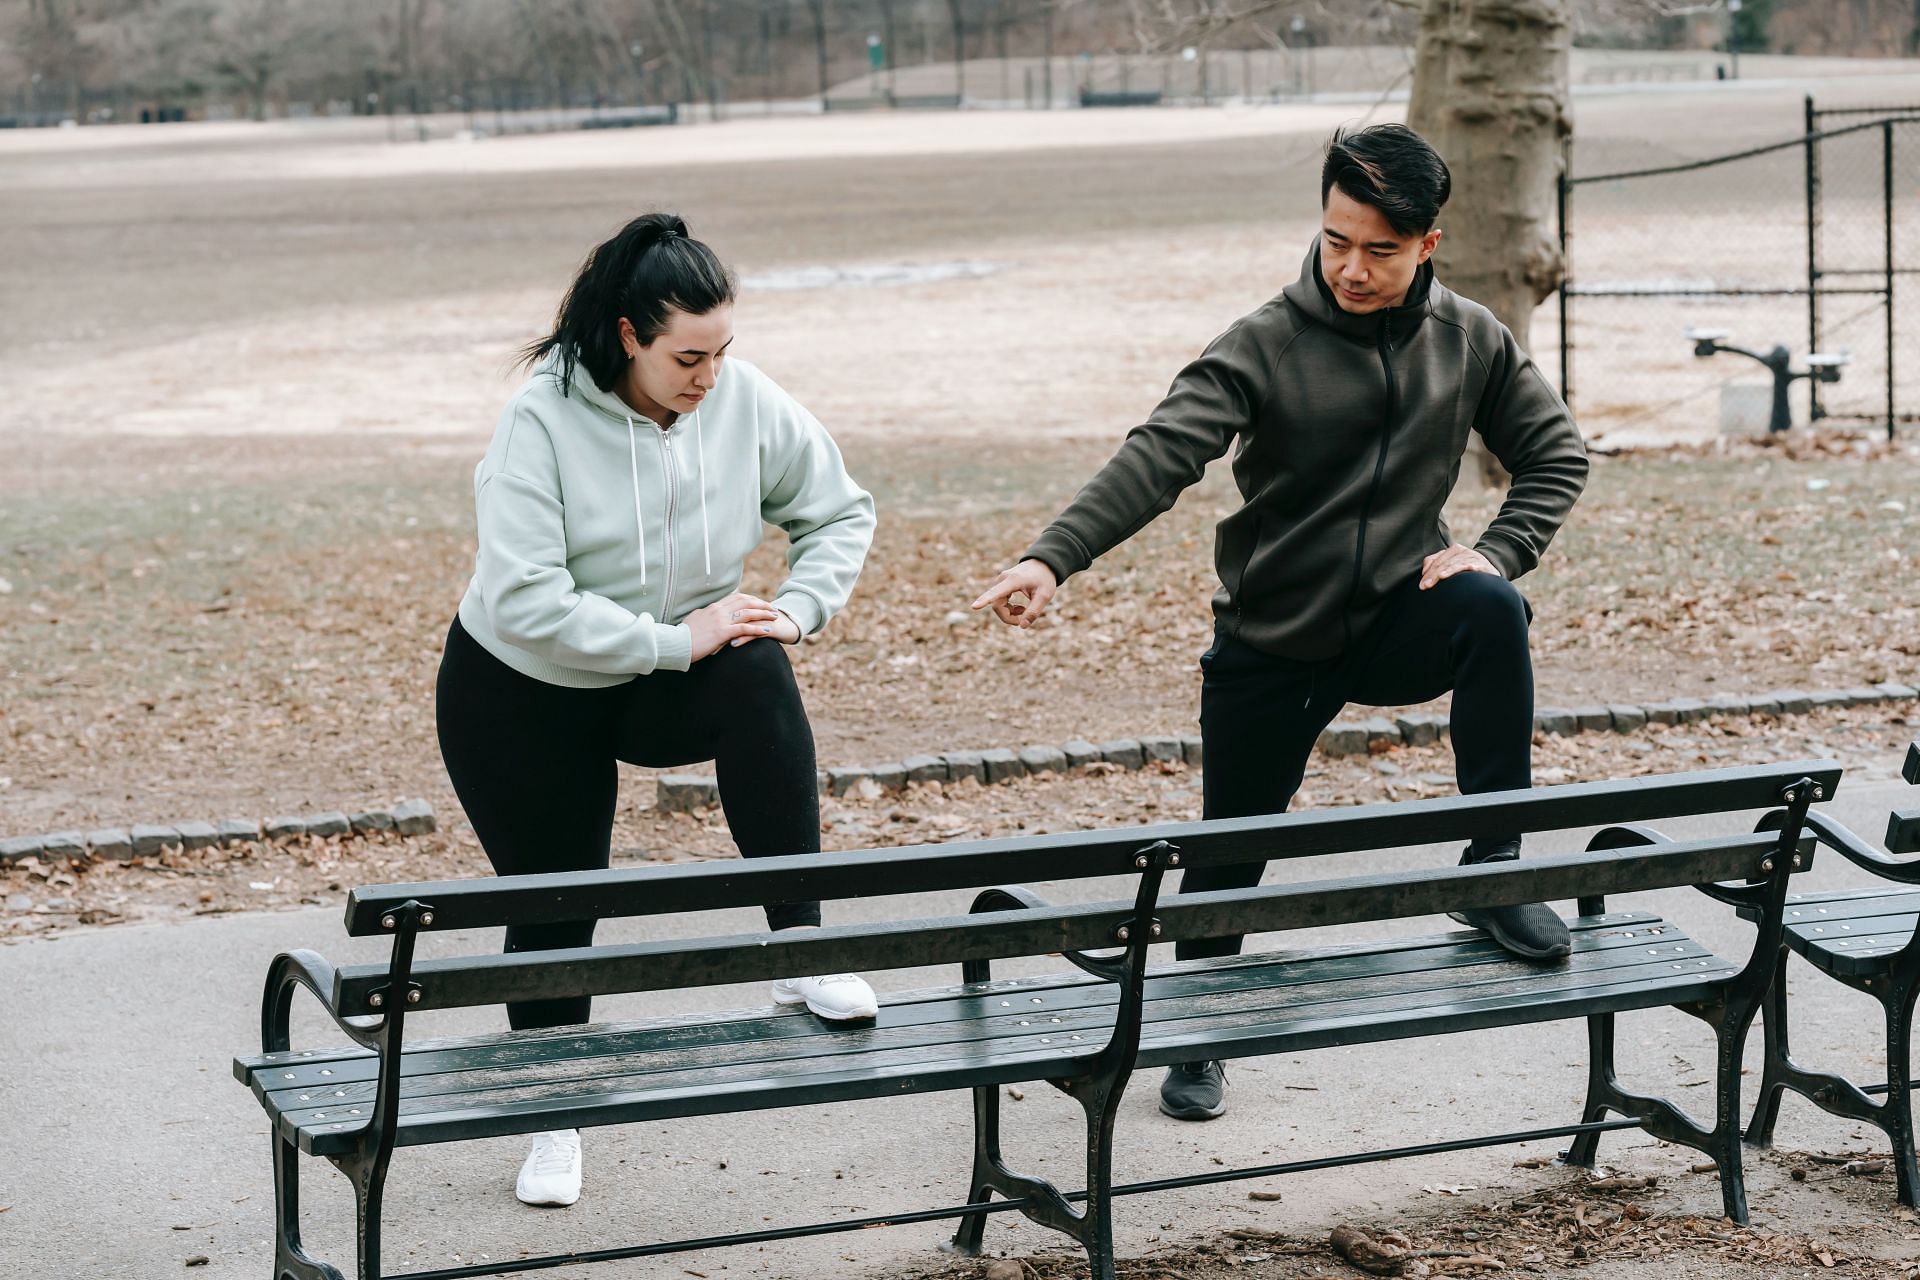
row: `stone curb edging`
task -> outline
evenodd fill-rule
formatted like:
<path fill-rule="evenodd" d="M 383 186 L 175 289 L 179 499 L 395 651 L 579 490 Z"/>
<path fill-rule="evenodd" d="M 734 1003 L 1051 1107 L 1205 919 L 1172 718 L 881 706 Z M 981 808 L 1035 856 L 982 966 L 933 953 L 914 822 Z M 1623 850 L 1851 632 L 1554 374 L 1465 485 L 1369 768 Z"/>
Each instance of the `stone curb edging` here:
<path fill-rule="evenodd" d="M 899 762 L 829 768 L 817 774 L 821 795 L 839 798 L 870 782 L 883 792 L 901 790 L 913 783 L 975 779 L 987 785 L 1050 772 L 1068 773 L 1100 761 L 1133 771 L 1158 763 L 1203 764 L 1200 737 L 1162 737 L 1117 740 L 1099 745 L 1079 740 L 1062 744 L 916 755 Z M 1799 715 L 1816 710 L 1915 700 L 1920 691 L 1907 684 L 1887 682 L 1841 690 L 1806 691 L 1786 689 L 1751 695 L 1719 695 L 1709 699 L 1683 698 L 1644 704 L 1594 704 L 1568 708 L 1542 707 L 1534 715 L 1535 733 L 1560 736 L 1602 732 L 1633 733 L 1650 724 L 1684 724 L 1718 715 Z M 1328 757 L 1363 755 L 1401 745 L 1430 745 L 1448 734 L 1448 718 L 1442 715 L 1424 713 L 1334 722 L 1321 732 L 1315 748 Z M 707 775 L 672 773 L 657 776 L 656 807 L 664 812 L 691 812 L 719 803 L 717 780 Z"/>
<path fill-rule="evenodd" d="M 303 816 L 273 816 L 260 820 L 230 819 L 216 823 L 189 821 L 167 824 L 135 824 L 128 828 L 103 828 L 88 832 L 74 830 L 0 839 L 0 865 L 39 856 L 120 861 L 156 854 L 173 845 L 189 851 L 216 846 L 228 847 L 262 842 L 279 844 L 306 835 L 322 838 L 390 832 L 401 835 L 427 834 L 437 829 L 433 810 L 425 800 L 403 799 L 391 808 L 349 814 L 335 810 Z"/>

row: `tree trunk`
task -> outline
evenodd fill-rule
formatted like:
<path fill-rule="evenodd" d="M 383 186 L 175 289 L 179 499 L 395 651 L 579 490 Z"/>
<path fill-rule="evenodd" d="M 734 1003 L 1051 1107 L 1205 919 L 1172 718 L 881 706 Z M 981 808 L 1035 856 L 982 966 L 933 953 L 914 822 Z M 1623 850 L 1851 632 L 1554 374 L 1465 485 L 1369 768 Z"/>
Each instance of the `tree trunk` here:
<path fill-rule="evenodd" d="M 1450 288 L 1488 307 L 1529 352 L 1531 313 L 1559 287 L 1564 268 L 1558 249 L 1556 221 L 1558 182 L 1571 125 L 1568 106 L 1571 0 L 1423 0 L 1408 123 L 1439 150 L 1452 172 L 1454 192 L 1440 220 L 1444 233 L 1435 257 L 1436 271 Z M 1495 487 L 1508 479 L 1476 434 L 1461 474 L 1464 485 L 1472 475 Z"/>

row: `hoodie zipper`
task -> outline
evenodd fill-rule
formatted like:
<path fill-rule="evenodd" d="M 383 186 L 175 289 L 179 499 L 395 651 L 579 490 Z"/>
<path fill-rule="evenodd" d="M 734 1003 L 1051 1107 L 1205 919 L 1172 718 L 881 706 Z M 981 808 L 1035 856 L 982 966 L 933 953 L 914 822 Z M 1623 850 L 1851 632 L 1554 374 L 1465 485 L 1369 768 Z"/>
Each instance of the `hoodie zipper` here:
<path fill-rule="evenodd" d="M 1353 645 L 1352 612 L 1361 582 L 1368 524 L 1372 508 L 1383 478 L 1391 435 L 1398 409 L 1397 385 L 1392 361 L 1393 347 L 1390 318 L 1383 318 L 1377 346 L 1387 383 L 1387 410 L 1383 424 L 1373 477 L 1360 511 L 1352 578 L 1342 617 L 1345 650 L 1350 651 Z"/>
<path fill-rule="evenodd" d="M 670 429 L 661 429 L 658 433 L 661 446 L 667 490 L 666 515 L 664 533 L 664 585 L 660 617 L 663 623 L 669 621 L 668 613 L 672 606 L 674 571 L 676 556 L 674 540 L 674 520 L 677 501 L 677 477 L 671 448 Z"/>

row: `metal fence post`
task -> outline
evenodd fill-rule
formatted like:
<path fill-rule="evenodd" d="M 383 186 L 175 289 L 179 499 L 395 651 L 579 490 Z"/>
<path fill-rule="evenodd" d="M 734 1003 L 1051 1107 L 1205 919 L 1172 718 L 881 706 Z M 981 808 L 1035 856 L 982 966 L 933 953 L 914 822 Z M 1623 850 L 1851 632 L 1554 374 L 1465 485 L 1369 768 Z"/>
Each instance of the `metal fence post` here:
<path fill-rule="evenodd" d="M 1805 188 L 1807 235 L 1808 347 L 1809 354 L 1821 350 L 1819 299 L 1819 240 L 1821 199 L 1817 132 L 1819 114 L 1809 93 L 1804 100 L 1805 122 Z M 1816 423 L 1824 414 L 1820 401 L 1819 379 L 1808 379 L 1810 407 L 1809 425 Z"/>
<path fill-rule="evenodd" d="M 1894 121 L 1889 119 L 1882 122 L 1883 148 L 1883 190 L 1885 319 L 1887 436 L 1890 442 L 1896 438 L 1897 426 L 1895 399 L 1895 284 L 1893 196 L 1894 190 Z"/>

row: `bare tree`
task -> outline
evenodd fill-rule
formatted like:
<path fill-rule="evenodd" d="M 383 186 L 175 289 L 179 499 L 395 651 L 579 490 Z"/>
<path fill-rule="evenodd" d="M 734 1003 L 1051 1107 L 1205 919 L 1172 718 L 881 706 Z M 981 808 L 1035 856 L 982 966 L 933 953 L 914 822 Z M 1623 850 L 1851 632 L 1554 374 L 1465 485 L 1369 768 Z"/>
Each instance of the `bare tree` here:
<path fill-rule="evenodd" d="M 72 0 L 28 0 L 25 18 L 13 24 L 12 41 L 30 79 L 35 111 L 42 110 L 41 94 L 57 91 L 65 100 L 63 108 L 68 116 L 79 117 L 82 86 L 98 52 L 77 27 Z"/>
<path fill-rule="evenodd" d="M 240 0 L 227 6 L 212 25 L 210 33 L 214 41 L 215 69 L 248 95 L 250 116 L 257 121 L 268 118 L 269 95 L 294 49 L 292 26 L 283 0 Z"/>

